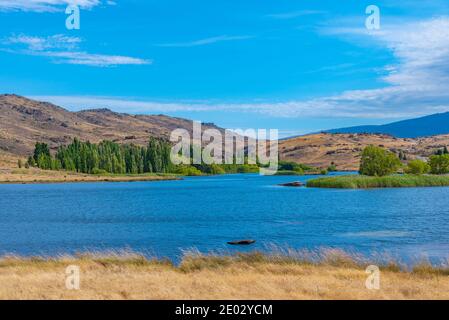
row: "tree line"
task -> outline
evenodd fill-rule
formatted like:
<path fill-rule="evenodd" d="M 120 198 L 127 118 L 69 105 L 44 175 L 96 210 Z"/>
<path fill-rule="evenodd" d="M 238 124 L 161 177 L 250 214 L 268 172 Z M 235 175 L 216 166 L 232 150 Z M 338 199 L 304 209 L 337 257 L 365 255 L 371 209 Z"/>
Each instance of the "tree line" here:
<path fill-rule="evenodd" d="M 379 147 L 371 145 L 363 149 L 359 172 L 360 174 L 370 176 L 384 176 L 396 173 L 403 167 L 399 157 L 394 153 Z M 445 174 L 449 174 L 449 153 L 446 147 L 443 149 L 439 150 L 426 161 L 416 159 L 409 161 L 403 171 L 410 174 L 425 174 L 429 173 L 437 175 Z"/>
<path fill-rule="evenodd" d="M 36 143 L 33 155 L 28 158 L 28 165 L 37 167 L 48 170 L 64 170 L 90 174 L 108 173 L 117 174 L 167 173 L 173 171 L 173 166 L 170 160 L 170 156 L 171 144 L 167 141 L 151 137 L 147 145 L 143 147 L 132 144 L 120 144 L 109 141 L 104 141 L 98 144 L 87 142 L 83 142 L 75 138 L 72 143 L 66 146 L 60 146 L 54 156 L 51 155 L 48 145 L 44 143 Z"/>
<path fill-rule="evenodd" d="M 246 159 L 244 164 L 209 164 L 175 165 L 170 161 L 171 143 L 165 140 L 151 137 L 147 146 L 143 147 L 132 144 L 120 144 L 109 141 L 103 141 L 98 144 L 87 142 L 83 142 L 75 138 L 72 143 L 66 146 L 60 146 L 54 156 L 52 156 L 48 144 L 39 142 L 35 144 L 35 148 L 33 153 L 28 159 L 25 167 L 37 167 L 46 170 L 64 170 L 90 174 L 131 174 L 154 173 L 171 173 L 185 175 L 219 174 L 230 173 L 253 173 L 258 172 L 260 166 L 248 164 Z"/>

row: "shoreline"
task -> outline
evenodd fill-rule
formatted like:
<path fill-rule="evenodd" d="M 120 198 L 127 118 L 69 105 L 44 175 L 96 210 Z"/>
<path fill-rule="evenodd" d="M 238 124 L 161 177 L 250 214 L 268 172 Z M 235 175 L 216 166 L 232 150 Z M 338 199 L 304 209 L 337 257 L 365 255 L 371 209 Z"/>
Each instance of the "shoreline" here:
<path fill-rule="evenodd" d="M 205 174 L 196 176 L 182 175 L 174 173 L 161 174 L 153 173 L 155 174 L 117 175 L 100 175 L 80 173 L 68 171 L 46 170 L 35 168 L 23 169 L 25 168 L 0 168 L 0 185 L 5 184 L 51 184 L 74 183 L 84 183 L 103 182 L 107 183 L 122 182 L 141 182 L 164 181 L 177 181 L 182 180 L 186 177 L 205 177 L 225 175 L 241 174 L 243 173 Z M 273 176 L 283 177 L 322 176 L 323 174 L 316 172 L 306 172 L 302 174 L 287 174 L 281 172 Z M 354 172 L 352 171 L 335 171 L 338 172 Z"/>
<path fill-rule="evenodd" d="M 126 179 L 121 180 L 117 179 L 113 180 L 109 179 L 99 180 L 75 180 L 71 181 L 67 180 L 61 181 L 48 180 L 30 181 L 0 181 L 0 185 L 28 185 L 51 184 L 57 184 L 76 183 L 80 184 L 85 183 L 114 183 L 137 182 L 147 182 L 170 181 L 179 181 L 183 178 L 167 178 L 165 179 Z"/>
<path fill-rule="evenodd" d="M 36 169 L 17 169 L 13 170 L 9 169 L 0 170 L 0 184 L 8 185 L 15 184 L 52 184 L 75 183 L 85 183 L 102 182 L 106 183 L 123 182 L 143 182 L 166 181 L 182 180 L 182 177 L 175 175 L 160 175 L 156 174 L 134 175 L 93 175 L 63 171 L 52 171 Z"/>

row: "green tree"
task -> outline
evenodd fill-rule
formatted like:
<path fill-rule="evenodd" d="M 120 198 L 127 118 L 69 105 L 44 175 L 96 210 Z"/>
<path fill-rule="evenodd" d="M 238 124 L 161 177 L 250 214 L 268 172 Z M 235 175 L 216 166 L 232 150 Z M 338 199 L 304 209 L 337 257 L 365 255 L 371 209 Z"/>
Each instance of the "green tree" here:
<path fill-rule="evenodd" d="M 430 168 L 430 172 L 433 174 L 445 174 L 449 173 L 449 154 L 444 154 L 440 155 L 434 155 L 430 157 L 429 162 Z"/>
<path fill-rule="evenodd" d="M 52 169 L 52 161 L 51 156 L 47 155 L 48 154 L 41 153 L 39 156 L 37 163 L 37 166 L 42 169 L 47 170 Z"/>
<path fill-rule="evenodd" d="M 35 162 L 40 168 L 57 170 L 61 169 L 86 173 L 103 172 L 121 174 L 128 173 L 133 174 L 149 172 L 156 172 L 160 173 L 169 172 L 174 169 L 170 161 L 170 156 L 171 146 L 169 142 L 161 139 L 150 138 L 150 141 L 147 147 L 136 146 L 132 144 L 128 145 L 122 145 L 109 141 L 104 141 L 98 144 L 93 144 L 88 141 L 84 143 L 75 138 L 70 145 L 59 147 L 55 157 L 51 156 L 47 145 L 39 143 L 36 144 L 33 156 L 28 159 L 31 166 Z"/>
<path fill-rule="evenodd" d="M 370 145 L 365 148 L 362 153 L 362 156 L 359 173 L 363 175 L 372 176 L 383 176 L 395 173 L 401 166 L 401 163 L 399 159 L 395 154 L 391 152 L 376 146 Z"/>
<path fill-rule="evenodd" d="M 331 162 L 330 166 L 327 168 L 328 173 L 329 172 L 333 172 L 337 171 L 337 168 L 334 162 Z"/>
<path fill-rule="evenodd" d="M 28 166 L 30 167 L 34 167 L 36 164 L 34 158 L 31 156 L 29 156 L 27 162 Z"/>
<path fill-rule="evenodd" d="M 202 175 L 202 172 L 195 167 L 188 165 L 178 165 L 174 170 L 175 173 L 187 176 L 198 176 Z"/>
<path fill-rule="evenodd" d="M 215 164 L 211 164 L 210 167 L 210 173 L 216 175 L 220 174 L 224 174 L 225 172 L 225 171 L 222 166 Z"/>
<path fill-rule="evenodd" d="M 303 164 L 292 162 L 284 161 L 280 161 L 278 165 L 279 170 L 282 171 L 293 171 L 303 175 L 304 171 L 309 169 L 308 167 L 303 165 Z"/>
<path fill-rule="evenodd" d="M 406 173 L 419 175 L 428 173 L 430 171 L 430 167 L 429 164 L 424 161 L 417 159 L 416 159 L 408 162 L 407 167 L 405 170 Z"/>
<path fill-rule="evenodd" d="M 438 149 L 435 153 L 435 155 L 440 155 L 449 154 L 449 152 L 446 146 L 444 148 L 440 149 Z"/>
<path fill-rule="evenodd" d="M 44 143 L 39 143 L 39 142 L 35 144 L 35 148 L 33 156 L 35 163 L 38 163 L 39 157 L 42 155 L 50 157 L 50 153 L 48 145 Z"/>

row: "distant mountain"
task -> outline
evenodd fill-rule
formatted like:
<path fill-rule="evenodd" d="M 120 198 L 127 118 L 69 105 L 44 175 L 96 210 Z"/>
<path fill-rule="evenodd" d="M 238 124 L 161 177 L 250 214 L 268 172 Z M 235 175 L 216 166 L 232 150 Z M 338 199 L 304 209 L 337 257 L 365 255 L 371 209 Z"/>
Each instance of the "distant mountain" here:
<path fill-rule="evenodd" d="M 374 125 L 358 126 L 324 131 L 328 133 L 361 133 L 386 134 L 400 138 L 414 138 L 432 136 L 445 134 L 449 134 L 449 112 L 443 113 L 435 114 L 419 118 L 406 120 L 383 125 Z"/>
<path fill-rule="evenodd" d="M 109 140 L 121 143 L 147 144 L 149 136 L 168 138 L 172 130 L 182 128 L 192 132 L 192 121 L 185 119 L 159 115 L 133 115 L 114 112 L 108 109 L 97 109 L 72 112 L 47 102 L 41 102 L 14 95 L 0 95 L 0 172 L 3 160 L 9 167 L 17 167 L 17 157 L 24 157 L 31 153 L 36 142 L 46 142 L 54 151 L 58 146 L 69 144 L 75 137 L 96 143 L 102 140 Z M 377 132 L 386 127 L 394 128 L 386 134 L 337 134 L 323 133 L 284 139 L 278 143 L 281 160 L 293 161 L 324 168 L 333 163 L 341 170 L 356 170 L 359 164 L 360 154 L 364 147 L 371 144 L 380 146 L 397 153 L 401 151 L 406 154 L 408 159 L 431 155 L 437 150 L 449 145 L 449 134 L 423 138 L 397 138 L 389 135 L 434 135 L 440 133 L 449 133 L 449 113 L 399 122 L 390 125 L 361 127 L 361 132 L 373 128 L 372 132 Z M 203 130 L 212 128 L 224 131 L 211 123 L 203 123 Z"/>
<path fill-rule="evenodd" d="M 71 112 L 65 109 L 47 102 L 40 102 L 16 95 L 6 94 L 0 96 L 0 153 L 5 152 L 14 155 L 25 156 L 30 154 L 36 142 L 46 142 L 54 151 L 58 146 L 70 143 L 76 137 L 82 140 L 97 143 L 103 140 L 109 140 L 121 143 L 132 143 L 140 145 L 147 144 L 150 136 L 168 139 L 173 129 L 182 128 L 192 132 L 192 121 L 186 119 L 171 117 L 163 115 L 133 115 L 114 112 L 108 109 L 102 109 L 86 110 L 78 112 Z M 203 124 L 203 130 L 212 128 L 217 129 L 214 124 Z"/>

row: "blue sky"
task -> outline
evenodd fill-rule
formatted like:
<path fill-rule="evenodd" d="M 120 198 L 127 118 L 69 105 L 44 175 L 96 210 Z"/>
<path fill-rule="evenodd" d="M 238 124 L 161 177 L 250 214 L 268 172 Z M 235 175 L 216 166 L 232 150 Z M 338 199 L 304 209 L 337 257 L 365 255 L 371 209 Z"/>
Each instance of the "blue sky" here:
<path fill-rule="evenodd" d="M 241 0 L 188 1 L 182 0 L 117 0 L 113 1 L 77 0 L 81 8 L 81 30 L 66 30 L 64 9 L 73 1 L 59 0 L 0 0 L 0 93 L 14 93 L 52 102 L 72 110 L 106 107 L 116 111 L 132 113 L 160 113 L 218 124 L 227 128 L 279 128 L 282 137 L 349 125 L 382 123 L 449 110 L 449 4 L 445 1 L 377 1 L 347 0 L 343 1 Z M 365 28 L 366 6 L 376 4 L 381 9 L 381 30 L 369 31 Z"/>

